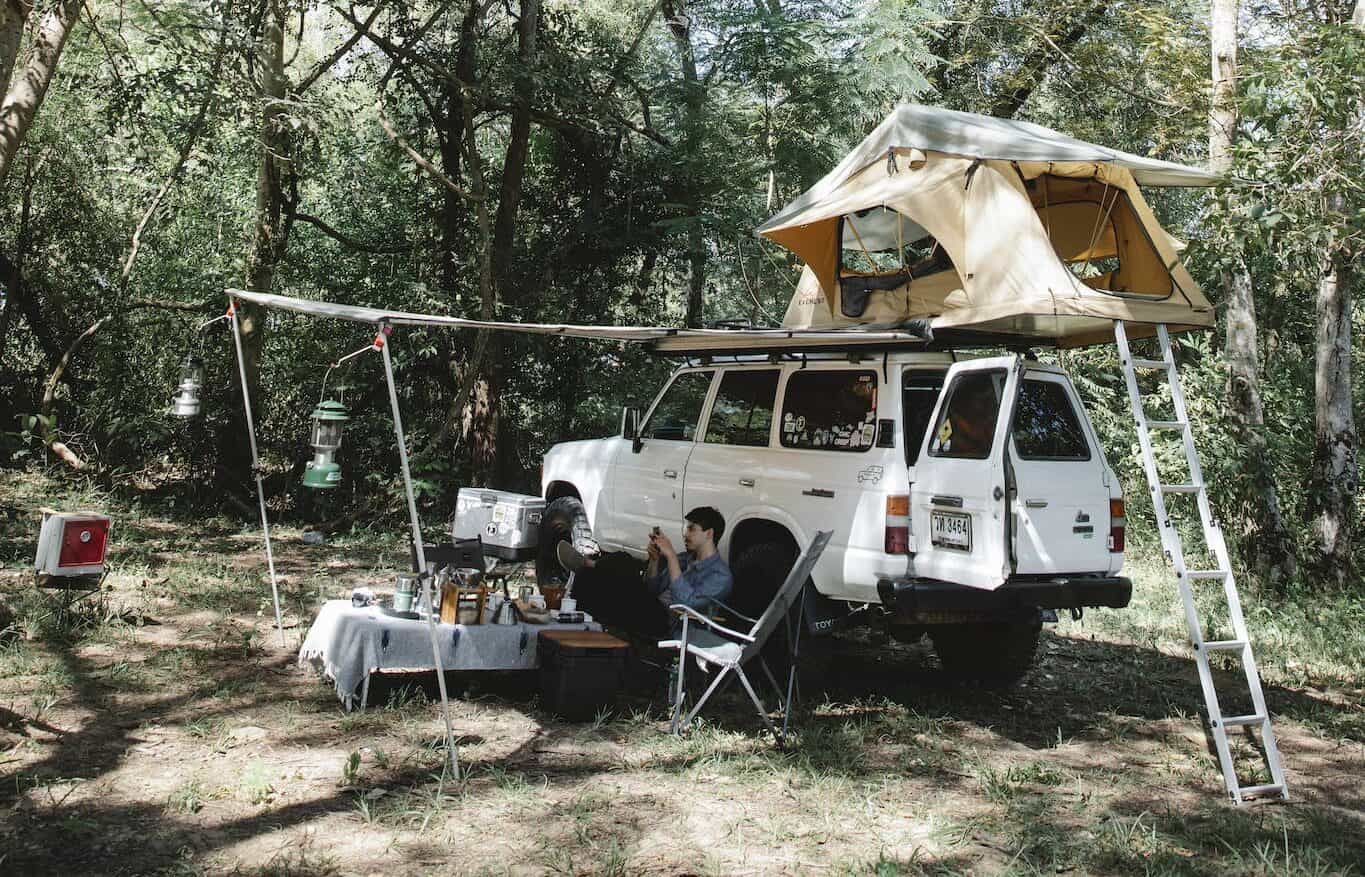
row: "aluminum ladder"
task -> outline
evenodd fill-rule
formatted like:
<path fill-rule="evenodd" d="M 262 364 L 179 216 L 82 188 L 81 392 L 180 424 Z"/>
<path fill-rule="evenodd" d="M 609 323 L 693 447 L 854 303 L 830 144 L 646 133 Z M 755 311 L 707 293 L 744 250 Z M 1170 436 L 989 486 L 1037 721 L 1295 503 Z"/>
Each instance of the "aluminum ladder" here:
<path fill-rule="evenodd" d="M 1166 325 L 1156 325 L 1161 359 L 1143 359 L 1132 356 L 1123 320 L 1114 322 L 1116 342 L 1127 388 L 1163 549 L 1174 570 L 1198 669 L 1210 727 L 1229 797 L 1237 804 L 1266 799 L 1287 800 L 1288 793 L 1277 745 L 1244 618 L 1224 536 L 1211 508 L 1187 414 Z M 1166 495 L 1183 494 L 1195 496 L 1207 549 L 1216 558 L 1215 569 L 1188 569 L 1180 536 L 1167 511 Z M 1253 710 L 1249 715 L 1223 716 L 1210 664 L 1211 652 L 1233 652 L 1240 657 Z M 1259 728 L 1264 763 L 1270 775 L 1270 783 L 1248 786 L 1239 784 L 1227 731 L 1242 727 Z M 1191 583 L 1204 580 L 1221 581 L 1234 638 L 1220 641 L 1206 641 Z M 1181 434 L 1190 482 L 1163 484 L 1153 451 L 1152 434 L 1159 431 L 1173 431 Z M 1174 420 L 1149 420 L 1137 379 L 1138 369 L 1162 371 L 1170 387 Z"/>

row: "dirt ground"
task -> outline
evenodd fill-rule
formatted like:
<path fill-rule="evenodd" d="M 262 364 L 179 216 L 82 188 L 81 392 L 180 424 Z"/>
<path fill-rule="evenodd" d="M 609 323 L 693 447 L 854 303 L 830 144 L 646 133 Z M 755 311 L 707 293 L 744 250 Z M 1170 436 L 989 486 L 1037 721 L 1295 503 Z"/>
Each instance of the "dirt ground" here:
<path fill-rule="evenodd" d="M 65 622 L 47 610 L 27 571 L 37 527 L 20 483 L 5 481 L 0 596 L 15 614 L 0 650 L 0 874 L 538 874 L 1359 873 L 1365 860 L 1365 708 L 1355 668 L 1337 673 L 1282 655 L 1266 684 L 1293 795 L 1291 803 L 1234 808 L 1228 802 L 1202 725 L 1198 681 L 1177 625 L 1144 625 L 1143 609 L 1112 625 L 1098 612 L 1047 628 L 1033 673 L 1004 694 L 953 685 L 944 679 L 927 644 L 902 645 L 877 632 L 842 637 L 814 648 L 803 667 L 805 698 L 794 746 L 778 749 L 739 693 L 728 693 L 687 738 L 668 736 L 662 678 L 642 674 L 615 710 L 587 723 L 562 722 L 538 708 L 535 677 L 476 678 L 452 704 L 464 781 L 443 780 L 440 709 L 419 692 L 395 690 L 385 706 L 347 715 L 329 685 L 296 663 L 297 648 L 320 602 L 364 583 L 384 590 L 401 561 L 399 537 L 348 537 L 306 546 L 297 530 L 280 529 L 276 544 L 286 606 L 285 646 L 273 626 L 259 534 L 217 521 L 196 525 L 123 508 L 115 533 L 114 571 L 97 609 Z M 1168 606 L 1165 581 L 1154 571 L 1137 585 L 1154 606 Z M 1293 649 L 1293 639 L 1276 635 L 1267 649 Z"/>

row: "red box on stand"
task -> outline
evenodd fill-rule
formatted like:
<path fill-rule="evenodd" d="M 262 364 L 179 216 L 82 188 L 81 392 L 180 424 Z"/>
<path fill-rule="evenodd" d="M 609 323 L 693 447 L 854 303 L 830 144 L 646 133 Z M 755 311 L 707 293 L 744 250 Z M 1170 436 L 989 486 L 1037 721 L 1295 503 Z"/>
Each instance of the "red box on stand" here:
<path fill-rule="evenodd" d="M 103 573 L 111 521 L 108 516 L 90 512 L 60 512 L 44 509 L 35 562 L 35 571 L 41 577 L 74 577 L 97 576 Z"/>

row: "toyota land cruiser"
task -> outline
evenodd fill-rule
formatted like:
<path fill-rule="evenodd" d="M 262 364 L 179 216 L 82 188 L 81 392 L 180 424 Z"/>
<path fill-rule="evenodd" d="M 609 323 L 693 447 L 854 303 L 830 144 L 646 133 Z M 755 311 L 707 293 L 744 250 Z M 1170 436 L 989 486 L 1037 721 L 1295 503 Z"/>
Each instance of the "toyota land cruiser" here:
<path fill-rule="evenodd" d="M 761 610 L 817 527 L 836 531 L 808 582 L 806 621 L 815 633 L 855 620 L 886 623 L 899 639 L 929 634 L 945 670 L 984 681 L 1011 682 L 1028 669 L 1047 610 L 1127 606 L 1132 586 L 1121 576 L 1125 527 L 1122 492 L 1074 388 L 1062 369 L 1019 356 L 959 360 L 950 353 L 891 352 L 737 357 L 689 362 L 676 371 L 643 416 L 627 407 L 618 436 L 555 445 L 545 456 L 541 484 L 546 504 L 537 574 L 554 575 L 553 545 L 568 537 L 585 549 L 623 550 L 640 556 L 651 526 L 677 531 L 686 509 L 705 504 L 719 509 L 728 523 L 720 548 L 734 570 L 738 611 Z"/>

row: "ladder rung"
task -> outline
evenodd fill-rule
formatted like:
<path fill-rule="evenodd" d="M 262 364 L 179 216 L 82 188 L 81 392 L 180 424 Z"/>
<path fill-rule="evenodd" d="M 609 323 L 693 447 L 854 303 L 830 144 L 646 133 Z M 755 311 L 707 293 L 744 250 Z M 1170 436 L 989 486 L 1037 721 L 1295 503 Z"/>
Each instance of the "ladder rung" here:
<path fill-rule="evenodd" d="M 1236 727 L 1253 725 L 1263 723 L 1266 719 L 1266 715 L 1245 715 L 1239 716 L 1226 717 L 1222 719 L 1222 723 L 1223 727 Z"/>
<path fill-rule="evenodd" d="M 1165 493 L 1174 493 L 1187 494 L 1196 493 L 1203 488 L 1201 484 L 1178 484 L 1162 485 L 1161 490 Z"/>
<path fill-rule="evenodd" d="M 1270 794 L 1278 794 L 1282 796 L 1285 794 L 1285 788 L 1283 784 L 1265 784 L 1240 788 L 1239 792 L 1242 798 L 1253 797 L 1257 797 Z"/>
<path fill-rule="evenodd" d="M 1131 361 L 1133 366 L 1137 368 L 1162 369 L 1167 368 L 1167 362 L 1163 360 L 1156 360 L 1135 358 Z"/>
<path fill-rule="evenodd" d="M 1146 425 L 1150 429 L 1172 430 L 1179 429 L 1184 429 L 1188 424 L 1184 421 L 1148 421 Z"/>
<path fill-rule="evenodd" d="M 1203 643 L 1203 649 L 1210 651 L 1233 651 L 1243 649 L 1248 643 L 1244 640 L 1227 640 L 1225 641 L 1207 641 Z"/>
<path fill-rule="evenodd" d="M 1225 570 L 1187 570 L 1185 574 L 1188 579 L 1195 580 L 1218 579 L 1225 578 L 1229 573 Z"/>

